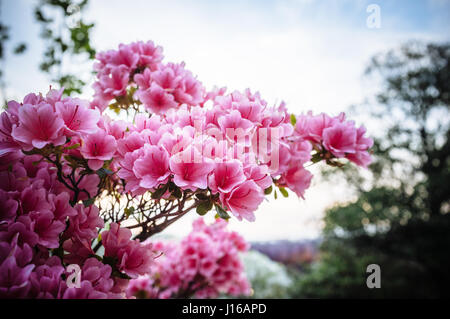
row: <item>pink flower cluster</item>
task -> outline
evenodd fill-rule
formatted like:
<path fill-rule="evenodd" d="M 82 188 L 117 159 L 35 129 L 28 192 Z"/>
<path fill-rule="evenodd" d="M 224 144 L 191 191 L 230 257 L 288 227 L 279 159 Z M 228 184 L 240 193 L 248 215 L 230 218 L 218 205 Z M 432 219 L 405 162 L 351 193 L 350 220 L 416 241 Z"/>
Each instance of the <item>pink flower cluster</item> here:
<path fill-rule="evenodd" d="M 23 155 L 14 147 L 0 157 L 0 297 L 17 298 L 116 298 L 124 296 L 123 282 L 112 276 L 112 271 L 117 270 L 131 277 L 146 273 L 153 259 L 153 251 L 150 246 L 142 244 L 125 236 L 115 240 L 114 236 L 107 234 L 113 231 L 129 234 L 127 229 L 118 229 L 118 225 L 111 225 L 111 230 L 104 232 L 104 237 L 108 239 L 104 249 L 121 245 L 117 255 L 111 254 L 114 258 L 110 264 L 96 260 L 92 245 L 104 223 L 100 217 L 98 208 L 94 205 L 86 207 L 78 202 L 72 207 L 69 203 L 73 195 L 57 178 L 57 174 L 50 163 L 43 161 L 40 155 Z M 70 264 L 78 264 L 81 270 L 80 288 L 68 286 L 65 279 L 70 274 L 65 267 Z M 93 189 L 92 193 L 96 192 L 98 181 L 98 175 L 86 175 L 84 182 L 87 189 Z M 3 124 L 16 120 L 14 115 L 8 107 L 8 112 L 2 114 Z M 25 129 L 24 125 L 14 123 L 12 132 L 16 132 L 18 127 Z M 41 125 L 51 125 L 42 120 Z M 24 115 L 19 113 L 18 120 Z M 32 107 L 39 107 L 28 103 Z"/>
<path fill-rule="evenodd" d="M 104 123 L 104 118 L 100 116 L 100 112 L 96 109 L 91 109 L 89 103 L 83 100 L 70 98 L 62 98 L 63 90 L 51 90 L 46 96 L 30 94 L 25 97 L 23 103 L 12 101 L 8 103 L 7 111 L 1 114 L 0 134 L 2 150 L 0 154 L 0 162 L 8 163 L 10 159 L 21 157 L 21 150 L 28 151 L 35 149 L 42 149 L 47 146 L 63 146 L 69 148 L 64 150 L 66 154 L 74 155 L 86 159 L 91 169 L 96 170 L 102 167 L 105 161 L 111 159 L 116 150 L 115 138 L 107 133 L 108 127 Z M 68 149 L 80 147 L 79 149 L 72 151 Z"/>
<path fill-rule="evenodd" d="M 326 114 L 313 115 L 310 111 L 308 114 L 298 116 L 295 128 L 295 134 L 301 138 L 310 142 L 319 149 L 327 151 L 331 155 L 337 158 L 346 158 L 360 166 L 367 167 L 371 162 L 371 157 L 368 151 L 373 145 L 373 140 L 365 136 L 366 130 L 364 126 L 356 127 L 354 121 L 349 121 L 345 119 L 345 114 L 342 113 L 335 117 L 331 117 Z"/>
<path fill-rule="evenodd" d="M 95 126 L 99 118 L 100 114 L 94 110 L 89 110 L 83 107 L 84 102 L 77 100 L 61 100 L 62 90 L 58 91 L 51 90 L 45 98 L 40 95 L 30 94 L 25 97 L 23 103 L 20 104 L 14 101 L 9 101 L 7 111 L 1 114 L 0 131 L 0 147 L 1 145 L 0 157 L 5 164 L 11 159 L 16 159 L 21 156 L 21 149 L 28 151 L 34 148 L 40 149 L 49 144 L 57 146 L 66 143 L 66 135 L 72 135 L 83 132 L 90 133 L 93 125 Z M 87 115 L 86 122 L 81 120 Z"/>
<path fill-rule="evenodd" d="M 154 253 L 151 244 L 142 244 L 137 240 L 131 240 L 132 232 L 126 228 L 121 228 L 117 223 L 112 223 L 109 230 L 104 231 L 101 233 L 102 243 L 104 247 L 104 258 L 113 258 L 114 262 L 118 270 L 125 273 L 132 278 L 142 275 L 148 272 L 153 260 Z"/>
<path fill-rule="evenodd" d="M 134 97 L 153 113 L 162 114 L 172 108 L 176 108 L 183 104 L 190 105 L 196 105 L 203 101 L 204 88 L 191 72 L 185 69 L 184 64 L 162 63 L 162 48 L 150 42 L 135 42 L 127 45 L 121 44 L 118 49 L 100 53 L 96 56 L 98 62 L 94 65 L 97 72 L 97 80 L 94 84 L 95 96 L 95 104 L 103 110 L 113 98 L 119 100 L 127 95 L 127 86 L 134 86 L 136 90 Z"/>
<path fill-rule="evenodd" d="M 127 291 L 128 297 L 149 298 L 184 298 L 194 296 L 198 298 L 213 298 L 221 294 L 226 294 L 234 296 L 248 295 L 252 292 L 243 271 L 243 265 L 239 258 L 239 253 L 247 251 L 248 245 L 240 235 L 226 230 L 227 222 L 218 218 L 213 225 L 206 225 L 201 218 L 194 221 L 192 232 L 179 243 L 163 242 L 153 242 L 154 248 L 162 252 L 161 256 L 156 258 L 149 274 L 130 281 Z"/>
<path fill-rule="evenodd" d="M 157 242 L 154 246 L 133 240 L 131 231 L 118 224 L 129 217 L 125 211 L 118 212 L 105 227 L 106 213 L 92 203 L 124 199 L 143 200 L 145 193 L 152 193 L 152 200 L 158 201 L 162 198 L 168 201 L 195 202 L 185 210 L 196 208 L 200 214 L 214 206 L 223 219 L 230 211 L 237 219 L 255 220 L 254 212 L 275 185 L 285 194 L 287 188 L 303 198 L 313 176 L 305 167 L 305 163 L 323 161 L 331 165 L 340 165 L 337 159 L 344 158 L 365 168 L 371 161 L 369 150 L 374 142 L 365 136 L 365 128 L 345 119 L 344 113 L 335 117 L 307 113 L 296 117 L 288 113 L 284 104 L 270 106 L 260 95 L 249 90 L 227 93 L 225 88 L 206 91 L 201 83 L 182 64 L 162 63 L 162 48 L 150 42 L 132 43 L 97 55 L 95 96 L 92 102 L 63 96 L 63 90 L 50 90 L 46 96 L 29 93 L 20 104 L 12 100 L 0 115 L 0 297 L 79 298 L 102 298 L 123 296 L 129 279 L 134 278 L 128 292 L 131 296 L 142 290 L 152 297 L 164 298 L 194 294 L 198 297 L 208 297 L 223 293 L 236 295 L 249 293 L 248 283 L 243 276 L 238 254 L 247 247 L 240 236 L 225 231 L 224 220 L 207 227 L 200 219 L 194 225 L 194 231 L 178 245 Z M 131 122 L 109 118 L 104 111 L 114 98 L 111 106 L 138 112 Z M 80 288 L 69 287 L 65 279 L 69 274 L 66 266 L 76 263 L 82 271 Z M 164 255 L 154 263 L 155 249 L 163 251 Z M 180 204 L 178 213 L 187 213 Z"/>
<path fill-rule="evenodd" d="M 119 167 L 118 176 L 127 182 L 125 190 L 137 194 L 141 194 L 147 191 L 153 192 L 170 181 L 183 190 L 189 190 L 193 191 L 210 189 L 212 193 L 218 194 L 217 200 L 239 218 L 254 219 L 253 213 L 262 201 L 264 196 L 264 190 L 273 183 L 267 166 L 250 162 L 246 163 L 244 159 L 239 160 L 233 156 L 233 148 L 240 147 L 236 143 L 218 139 L 196 130 L 197 126 L 204 127 L 209 126 L 211 131 L 220 130 L 220 126 L 207 122 L 208 111 L 199 107 L 189 109 L 182 107 L 177 110 L 169 113 L 165 117 L 153 116 L 149 119 L 138 115 L 135 125 L 129 124 L 123 138 L 118 139 L 118 151 L 115 155 Z M 250 147 L 245 147 L 247 152 L 251 152 Z M 219 119 L 225 119 L 226 115 Z"/>
<path fill-rule="evenodd" d="M 103 220 L 99 218 L 98 211 L 94 207 L 86 208 L 79 204 L 74 207 L 69 206 L 69 193 L 60 191 L 64 189 L 56 179 L 54 174 L 47 163 L 43 162 L 33 166 L 40 156 L 28 156 L 16 161 L 9 170 L 1 170 L 0 175 L 0 241 L 0 297 L 24 297 L 65 298 L 73 295 L 72 288 L 68 288 L 62 277 L 65 272 L 63 265 L 64 261 L 51 254 L 63 244 L 64 240 L 77 242 L 81 245 L 87 241 L 90 249 L 90 240 L 97 235 L 97 227 L 103 227 Z M 103 284 L 96 286 L 94 282 L 82 280 L 86 295 L 97 296 L 106 296 L 109 291 Z M 92 262 L 85 263 L 86 270 Z M 70 223 L 70 227 L 66 230 L 66 223 Z M 77 253 L 69 248 L 68 252 Z M 86 261 L 90 255 L 86 254 Z"/>
<path fill-rule="evenodd" d="M 312 175 L 303 165 L 310 160 L 313 148 L 320 152 L 327 151 L 331 144 L 335 146 L 327 158 L 342 157 L 342 153 L 335 152 L 342 138 L 325 128 L 326 138 L 324 142 L 310 139 L 308 134 L 314 135 L 315 127 L 311 125 L 300 131 L 301 117 L 295 128 L 283 104 L 277 107 L 271 107 L 257 94 L 253 94 L 248 90 L 243 94 L 236 92 L 226 95 L 215 95 L 210 106 L 182 107 L 168 111 L 164 116 L 155 115 L 149 118 L 138 115 L 134 124 L 127 124 L 127 129 L 122 138 L 118 139 L 118 154 L 114 154 L 120 169 L 117 175 L 127 182 L 125 190 L 137 194 L 155 190 L 169 181 L 184 190 L 208 190 L 213 194 L 218 194 L 217 203 L 228 210 L 239 219 L 255 220 L 254 212 L 263 200 L 265 190 L 273 184 L 289 188 L 302 198 L 305 191 L 310 185 Z M 370 159 L 367 150 L 371 141 L 363 136 L 364 131 L 363 127 L 357 130 L 352 122 L 345 122 L 341 114 L 333 122 L 339 122 L 338 128 L 345 127 L 347 131 L 353 130 L 355 151 L 346 147 L 343 154 L 352 161 L 356 157 Z M 314 121 L 315 117 L 309 115 L 304 118 Z M 367 162 L 357 164 L 366 166 Z"/>

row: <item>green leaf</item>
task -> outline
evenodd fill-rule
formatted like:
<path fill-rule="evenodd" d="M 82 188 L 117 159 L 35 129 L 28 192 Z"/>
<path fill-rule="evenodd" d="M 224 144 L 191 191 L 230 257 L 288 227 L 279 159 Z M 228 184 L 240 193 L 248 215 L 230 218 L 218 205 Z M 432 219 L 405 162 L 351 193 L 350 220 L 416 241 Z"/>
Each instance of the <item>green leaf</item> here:
<path fill-rule="evenodd" d="M 27 45 L 25 43 L 21 43 L 17 45 L 14 49 L 14 54 L 21 54 L 25 52 L 27 48 Z"/>
<path fill-rule="evenodd" d="M 169 184 L 167 184 L 163 186 L 158 189 L 153 193 L 151 197 L 153 198 L 151 199 L 159 199 L 164 195 L 168 188 Z"/>
<path fill-rule="evenodd" d="M 274 192 L 274 199 L 276 200 L 278 197 L 276 189 Z"/>
<path fill-rule="evenodd" d="M 182 192 L 180 188 L 176 187 L 173 191 L 172 194 L 174 197 L 180 199 L 182 196 Z"/>
<path fill-rule="evenodd" d="M 220 206 L 216 204 L 215 207 L 217 213 L 219 217 L 223 219 L 228 220 L 230 217 L 226 211 Z"/>
<path fill-rule="evenodd" d="M 311 160 L 312 163 L 316 163 L 321 161 L 322 160 L 323 160 L 322 154 L 320 152 L 316 152 L 316 153 L 312 155 Z"/>
<path fill-rule="evenodd" d="M 126 274 L 121 272 L 117 270 L 116 270 L 112 272 L 112 274 L 115 278 L 116 277 L 123 279 L 131 279 L 131 277 Z"/>
<path fill-rule="evenodd" d="M 39 154 L 40 149 L 39 151 L 39 149 L 33 149 L 29 151 L 22 150 L 22 152 L 26 155 L 30 155 Z"/>
<path fill-rule="evenodd" d="M 109 108 L 115 112 L 117 114 L 119 114 L 121 110 L 121 108 L 116 104 L 118 103 L 114 103 L 110 105 L 109 104 Z"/>
<path fill-rule="evenodd" d="M 291 114 L 290 117 L 291 124 L 294 126 L 296 125 L 296 120 L 297 122 L 296 117 L 294 114 Z"/>
<path fill-rule="evenodd" d="M 272 192 L 273 188 L 272 186 L 269 187 L 264 190 L 264 192 L 267 196 L 268 195 Z"/>
<path fill-rule="evenodd" d="M 75 144 L 74 144 L 65 148 L 67 150 L 72 150 L 77 148 L 81 146 L 79 145 L 81 144 L 77 143 Z"/>
<path fill-rule="evenodd" d="M 195 195 L 198 199 L 203 201 L 204 200 L 208 200 L 208 196 L 204 193 L 198 193 Z"/>
<path fill-rule="evenodd" d="M 83 200 L 83 203 L 85 207 L 87 207 L 93 204 L 95 200 L 95 198 L 90 198 L 86 200 Z"/>
<path fill-rule="evenodd" d="M 96 171 L 97 175 L 102 178 L 108 176 L 108 175 L 112 175 L 114 173 L 110 170 L 105 168 L 102 168 Z"/>
<path fill-rule="evenodd" d="M 289 195 L 288 191 L 283 187 L 279 187 L 279 189 L 283 196 L 287 198 Z"/>
<path fill-rule="evenodd" d="M 211 210 L 213 205 L 211 201 L 204 201 L 206 202 L 201 202 L 197 207 L 196 209 L 197 213 L 201 216 L 205 215 L 207 212 Z"/>
<path fill-rule="evenodd" d="M 326 161 L 327 165 L 329 165 L 333 167 L 338 167 L 340 168 L 344 166 L 345 164 L 341 162 L 340 162 L 337 160 L 331 160 L 327 159 Z"/>
<path fill-rule="evenodd" d="M 135 210 L 135 208 L 134 207 L 126 207 L 124 210 L 124 212 L 127 219 L 131 214 L 133 214 Z"/>

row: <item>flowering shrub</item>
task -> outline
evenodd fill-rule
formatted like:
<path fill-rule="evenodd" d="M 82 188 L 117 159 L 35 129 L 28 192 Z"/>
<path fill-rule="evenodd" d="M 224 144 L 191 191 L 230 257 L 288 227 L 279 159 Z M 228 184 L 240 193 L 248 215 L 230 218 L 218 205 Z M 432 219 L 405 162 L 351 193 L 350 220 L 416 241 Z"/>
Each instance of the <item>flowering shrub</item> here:
<path fill-rule="evenodd" d="M 330 165 L 340 166 L 344 158 L 365 168 L 370 162 L 369 150 L 373 141 L 366 137 L 364 127 L 358 127 L 342 113 L 335 117 L 324 114 L 314 115 L 310 112 L 297 116 L 289 114 L 284 104 L 271 106 L 257 94 L 250 91 L 226 93 L 225 88 L 208 91 L 183 64 L 163 63 L 162 48 L 150 42 L 135 42 L 97 55 L 95 93 L 92 102 L 63 96 L 63 90 L 50 90 L 46 96 L 31 93 L 20 103 L 11 100 L 0 118 L 0 295 L 10 297 L 95 298 L 124 296 L 129 280 L 136 277 L 127 293 L 133 295 L 133 286 L 146 285 L 150 297 L 213 296 L 220 292 L 235 294 L 245 293 L 249 287 L 240 273 L 242 268 L 235 252 L 246 248 L 239 236 L 225 234 L 222 221 L 209 228 L 197 221 L 194 231 L 178 247 L 144 241 L 154 234 L 161 231 L 193 209 L 202 216 L 214 208 L 218 218 L 227 219 L 232 215 L 238 219 L 255 220 L 255 212 L 266 195 L 276 187 L 285 196 L 288 188 L 302 198 L 310 184 L 312 175 L 305 167 L 306 163 L 323 161 Z M 69 284 L 68 264 L 78 265 L 82 275 L 76 288 Z M 107 109 L 126 115 L 129 121 L 109 118 Z M 181 265 L 175 269 L 165 270 L 165 264 Z M 217 270 L 217 264 L 224 262 L 229 266 Z M 159 249 L 165 254 L 157 258 Z M 196 255 L 192 259 L 186 250 Z"/>
<path fill-rule="evenodd" d="M 165 298 L 178 298 L 192 296 L 199 298 L 207 298 L 216 297 L 221 293 L 237 296 L 242 295 L 249 295 L 251 291 L 250 286 L 243 273 L 243 266 L 238 254 L 247 251 L 248 245 L 240 235 L 235 232 L 227 232 L 225 228 L 227 224 L 223 219 L 217 219 L 213 225 L 207 226 L 201 218 L 193 222 L 193 231 L 178 244 L 163 241 L 153 242 L 154 248 L 162 253 L 161 257 L 155 259 L 149 274 L 130 281 L 127 291 L 128 297 Z"/>

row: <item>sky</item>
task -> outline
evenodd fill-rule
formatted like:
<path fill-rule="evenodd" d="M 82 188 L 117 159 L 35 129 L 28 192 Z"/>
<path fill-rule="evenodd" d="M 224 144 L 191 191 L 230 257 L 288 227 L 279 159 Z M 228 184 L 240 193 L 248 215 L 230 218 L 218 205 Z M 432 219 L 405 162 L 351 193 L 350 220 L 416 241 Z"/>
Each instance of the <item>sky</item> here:
<path fill-rule="evenodd" d="M 242 90 L 246 88 L 257 91 L 271 104 L 285 101 L 292 114 L 311 110 L 315 112 L 327 112 L 335 115 L 370 96 L 377 87 L 362 75 L 372 55 L 395 47 L 409 40 L 448 41 L 450 37 L 450 0 L 425 0 L 421 1 L 399 0 L 370 1 L 360 0 L 296 0 L 200 1 L 106 0 L 90 0 L 89 6 L 83 14 L 85 21 L 95 23 L 91 42 L 98 51 L 116 48 L 118 44 L 141 40 L 152 40 L 164 48 L 165 61 L 178 62 L 185 61 L 187 66 L 206 87 L 225 86 L 230 90 Z M 316 178 L 302 201 L 291 193 L 291 197 L 265 201 L 256 213 L 256 223 L 230 221 L 230 227 L 242 233 L 247 240 L 263 240 L 315 238 L 320 235 L 324 210 L 337 202 L 352 200 L 352 196 L 338 183 L 324 183 Z M 38 67 L 44 46 L 39 38 L 39 27 L 33 20 L 34 0 L 2 0 L 1 21 L 11 27 L 11 45 L 21 41 L 28 42 L 28 51 L 20 57 L 7 55 L 4 67 L 7 97 L 20 99 L 29 92 L 46 92 L 50 83 L 48 77 L 39 72 Z M 176 235 L 189 232 L 191 220 L 197 218 L 194 212 L 168 228 L 166 233 Z M 370 4 L 378 4 L 380 11 L 380 28 L 368 28 L 367 20 L 372 12 L 366 12 Z M 81 66 L 73 61 L 67 61 L 66 68 L 87 74 L 91 65 Z M 377 126 L 368 120 L 361 124 L 367 125 L 369 134 L 376 133 Z M 89 98 L 93 91 L 87 88 L 82 97 Z"/>

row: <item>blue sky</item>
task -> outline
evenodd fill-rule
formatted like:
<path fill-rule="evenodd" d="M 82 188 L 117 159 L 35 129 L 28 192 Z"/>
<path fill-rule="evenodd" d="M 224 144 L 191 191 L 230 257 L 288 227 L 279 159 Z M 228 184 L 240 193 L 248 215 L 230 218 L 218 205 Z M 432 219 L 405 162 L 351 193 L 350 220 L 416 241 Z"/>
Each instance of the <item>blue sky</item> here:
<path fill-rule="evenodd" d="M 163 46 L 166 61 L 180 62 L 185 61 L 187 66 L 210 89 L 213 85 L 226 86 L 231 90 L 250 88 L 258 91 L 270 103 L 285 101 L 292 112 L 298 113 L 311 109 L 315 112 L 325 111 L 335 114 L 345 110 L 349 105 L 360 102 L 376 88 L 362 76 L 364 68 L 373 54 L 395 47 L 408 40 L 417 39 L 428 41 L 448 41 L 450 36 L 450 0 L 425 0 L 421 1 L 401 0 L 368 1 L 362 0 L 296 0 L 206 1 L 91 0 L 85 15 L 86 21 L 96 23 L 93 35 L 93 44 L 99 50 L 115 48 L 119 43 L 150 39 Z M 353 198 L 338 185 L 322 184 L 316 178 L 311 189 L 307 191 L 305 202 L 293 197 L 265 203 L 257 213 L 257 221 L 253 224 L 232 222 L 232 228 L 242 232 L 249 240 L 316 237 L 319 233 L 321 225 L 320 219 L 325 208 L 337 201 L 344 201 Z M 8 56 L 5 68 L 8 97 L 19 98 L 30 92 L 46 92 L 50 83 L 48 77 L 40 73 L 38 67 L 43 47 L 39 37 L 39 28 L 33 21 L 34 0 L 2 0 L 2 22 L 11 25 L 12 39 L 11 44 L 24 40 L 30 45 L 25 55 L 18 57 Z M 369 29 L 366 24 L 367 15 L 366 9 L 369 4 L 378 4 L 381 11 L 381 29 Z M 89 73 L 90 65 L 83 66 L 74 61 L 66 61 L 65 68 L 85 74 Z M 171 227 L 172 232 L 186 231 L 182 223 Z M 372 134 L 377 128 L 369 121 L 364 123 Z M 88 99 L 93 91 L 87 89 L 83 96 Z M 194 219 L 194 215 L 185 218 Z"/>

